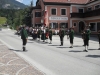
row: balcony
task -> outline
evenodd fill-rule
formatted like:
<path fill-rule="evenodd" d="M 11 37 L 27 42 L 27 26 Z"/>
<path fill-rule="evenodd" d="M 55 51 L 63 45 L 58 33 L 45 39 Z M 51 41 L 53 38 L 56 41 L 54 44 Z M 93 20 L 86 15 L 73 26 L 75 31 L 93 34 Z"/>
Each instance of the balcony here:
<path fill-rule="evenodd" d="M 84 13 L 70 13 L 72 19 L 73 18 L 84 18 L 89 17 L 100 16 L 100 9 L 95 9 L 97 10 L 88 11 Z"/>
<path fill-rule="evenodd" d="M 84 13 L 69 13 L 71 14 L 71 18 L 84 18 Z"/>

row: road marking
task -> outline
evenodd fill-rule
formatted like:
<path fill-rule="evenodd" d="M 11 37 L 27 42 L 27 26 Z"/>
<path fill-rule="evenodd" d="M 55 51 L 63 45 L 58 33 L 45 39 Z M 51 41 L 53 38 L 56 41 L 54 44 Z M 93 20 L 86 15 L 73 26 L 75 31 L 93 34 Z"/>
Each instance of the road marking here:
<path fill-rule="evenodd" d="M 16 75 L 20 75 L 18 74 L 23 70 L 28 67 L 28 65 L 24 67 L 17 72 Z"/>
<path fill-rule="evenodd" d="M 25 60 L 25 61 L 31 65 L 36 69 L 41 72 L 45 75 L 56 75 L 56 74 L 46 68 L 32 59 L 25 55 L 21 53 L 17 53 L 16 51 L 12 51 L 15 53 L 20 57 Z M 2 40 L 0 38 L 0 41 L 6 45 L 8 47 L 12 49 L 14 49 L 14 48 Z"/>

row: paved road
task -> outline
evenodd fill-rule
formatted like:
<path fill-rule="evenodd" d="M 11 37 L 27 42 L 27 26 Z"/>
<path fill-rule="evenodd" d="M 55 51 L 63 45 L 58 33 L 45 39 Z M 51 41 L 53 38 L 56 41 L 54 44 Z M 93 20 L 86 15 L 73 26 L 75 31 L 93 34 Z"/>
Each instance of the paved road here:
<path fill-rule="evenodd" d="M 12 50 L 8 50 L 10 49 L 0 41 L 0 75 L 44 75 L 42 72 L 35 67 L 34 67 L 30 64 L 20 57 L 14 52 Z"/>
<path fill-rule="evenodd" d="M 22 57 L 34 66 L 36 67 L 47 75 L 100 75 L 100 50 L 96 50 L 98 49 L 98 43 L 99 42 L 90 40 L 90 43 L 89 52 L 83 52 L 84 48 L 82 45 L 83 45 L 82 40 L 81 38 L 75 37 L 74 39 L 75 43 L 74 44 L 74 48 L 72 49 L 69 48 L 70 45 L 69 40 L 66 39 L 66 35 L 64 39 L 65 40 L 64 45 L 63 47 L 59 46 L 60 43 L 59 38 L 58 36 L 53 36 L 53 44 L 47 44 L 42 42 L 42 41 L 40 42 L 36 41 L 32 41 L 30 37 L 29 38 L 27 46 L 27 50 L 26 52 L 22 52 L 21 47 L 22 49 L 22 42 L 20 38 L 16 35 L 14 35 L 14 32 L 10 30 L 3 30 L 5 31 L 0 31 L 0 38 L 3 42 L 8 43 L 5 45 L 7 45 L 14 51 L 19 55 Z"/>

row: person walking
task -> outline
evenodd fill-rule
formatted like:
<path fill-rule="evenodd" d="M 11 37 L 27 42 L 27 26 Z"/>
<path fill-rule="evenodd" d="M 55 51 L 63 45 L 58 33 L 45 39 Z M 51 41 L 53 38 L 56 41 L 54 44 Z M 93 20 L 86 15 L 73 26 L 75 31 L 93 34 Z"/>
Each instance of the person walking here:
<path fill-rule="evenodd" d="M 99 46 L 98 50 L 100 50 L 100 31 L 99 29 L 98 34 Z"/>
<path fill-rule="evenodd" d="M 46 43 L 48 43 L 49 33 L 49 29 L 50 28 L 46 27 L 46 34 L 45 32 L 46 39 Z"/>
<path fill-rule="evenodd" d="M 44 43 L 46 39 L 45 33 L 46 33 L 45 27 L 43 27 L 41 34 L 41 41 L 42 39 Z"/>
<path fill-rule="evenodd" d="M 88 52 L 88 48 L 89 44 L 90 34 L 91 32 L 88 26 L 87 27 L 84 33 L 84 38 L 85 46 L 85 50 L 83 51 Z"/>
<path fill-rule="evenodd" d="M 52 30 L 50 26 L 49 31 L 49 35 L 50 43 L 48 44 L 52 44 Z"/>
<path fill-rule="evenodd" d="M 21 37 L 23 44 L 23 51 L 27 50 L 26 49 L 26 45 L 28 37 L 27 30 L 26 32 L 25 26 L 23 26 L 21 32 Z"/>
<path fill-rule="evenodd" d="M 61 45 L 59 46 L 63 46 L 63 41 L 65 34 L 64 26 L 63 28 L 62 26 L 59 32 L 60 39 Z"/>
<path fill-rule="evenodd" d="M 37 32 L 37 36 L 39 42 L 40 40 L 41 32 L 41 28 L 39 27 Z"/>
<path fill-rule="evenodd" d="M 84 42 L 85 35 L 85 31 L 84 29 L 81 33 L 83 41 L 83 46 L 85 46 L 85 40 Z"/>
<path fill-rule="evenodd" d="M 74 36 L 74 32 L 73 28 L 70 28 L 69 34 L 70 42 L 71 46 L 68 48 L 73 48 L 73 42 Z"/>

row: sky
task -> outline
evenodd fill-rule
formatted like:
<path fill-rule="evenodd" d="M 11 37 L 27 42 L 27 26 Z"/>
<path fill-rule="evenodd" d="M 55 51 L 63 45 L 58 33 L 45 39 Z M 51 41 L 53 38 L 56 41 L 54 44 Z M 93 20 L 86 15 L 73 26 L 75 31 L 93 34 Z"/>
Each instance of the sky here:
<path fill-rule="evenodd" d="M 32 0 L 15 0 L 18 1 L 26 5 L 30 5 L 30 3 Z M 32 5 L 36 5 L 36 1 L 38 0 L 34 0 L 33 1 L 34 4 Z"/>

